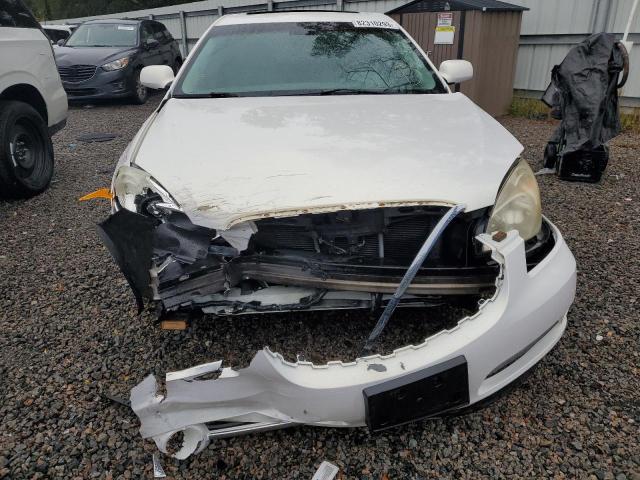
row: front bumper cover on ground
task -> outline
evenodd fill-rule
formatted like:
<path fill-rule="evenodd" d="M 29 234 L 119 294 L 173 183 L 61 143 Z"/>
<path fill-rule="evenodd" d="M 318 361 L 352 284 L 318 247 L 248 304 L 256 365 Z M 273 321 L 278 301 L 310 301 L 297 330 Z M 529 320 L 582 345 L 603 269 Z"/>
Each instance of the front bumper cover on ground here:
<path fill-rule="evenodd" d="M 511 383 L 534 365 L 556 344 L 566 327 L 566 314 L 575 296 L 576 267 L 574 258 L 556 228 L 551 225 L 555 241 L 553 249 L 534 269 L 527 271 L 524 242 L 514 230 L 498 243 L 485 234 L 476 237 L 490 249 L 501 269 L 494 296 L 483 303 L 474 315 L 461 319 L 455 328 L 441 331 L 418 345 L 405 346 L 386 356 L 372 355 L 347 363 L 339 362 L 317 365 L 302 361 L 292 363 L 266 348 L 258 352 L 248 367 L 240 370 L 223 367 L 220 361 L 166 374 L 166 395 L 158 395 L 156 378 L 149 376 L 131 391 L 131 405 L 141 422 L 141 433 L 144 438 L 153 438 L 160 450 L 166 453 L 169 440 L 175 434 L 182 432 L 181 448 L 171 453 L 177 458 L 185 458 L 205 447 L 210 439 L 300 424 L 337 427 L 356 427 L 366 425 L 366 403 L 362 392 L 373 386 L 399 379 L 461 357 L 466 361 L 468 380 L 468 405 L 485 399 Z M 215 371 L 219 378 L 205 379 Z"/>

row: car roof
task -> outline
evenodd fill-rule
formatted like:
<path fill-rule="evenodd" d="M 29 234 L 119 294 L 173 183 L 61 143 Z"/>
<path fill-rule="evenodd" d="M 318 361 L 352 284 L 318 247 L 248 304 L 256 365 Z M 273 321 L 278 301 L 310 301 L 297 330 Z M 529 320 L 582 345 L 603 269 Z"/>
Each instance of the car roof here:
<path fill-rule="evenodd" d="M 71 26 L 69 25 L 51 24 L 47 24 L 49 25 L 41 25 L 43 29 L 67 31 L 71 30 Z"/>
<path fill-rule="evenodd" d="M 297 11 L 293 12 L 275 12 L 253 13 L 227 14 L 220 18 L 215 24 L 217 26 L 242 24 L 265 23 L 292 22 L 352 22 L 356 20 L 385 21 L 398 25 L 393 19 L 381 13 L 363 12 L 365 13 L 353 12 L 313 11 Z"/>
<path fill-rule="evenodd" d="M 138 20 L 120 19 L 115 18 L 113 19 L 104 19 L 88 20 L 82 24 L 128 24 L 135 25 L 140 24 L 142 20 Z"/>

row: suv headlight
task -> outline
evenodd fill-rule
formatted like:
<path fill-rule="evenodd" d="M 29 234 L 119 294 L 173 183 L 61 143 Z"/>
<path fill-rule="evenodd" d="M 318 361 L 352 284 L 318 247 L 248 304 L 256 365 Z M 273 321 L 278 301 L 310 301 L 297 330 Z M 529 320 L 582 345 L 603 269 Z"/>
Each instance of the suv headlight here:
<path fill-rule="evenodd" d="M 532 238 L 540 231 L 542 222 L 540 193 L 535 175 L 525 160 L 520 159 L 509 173 L 500 189 L 487 226 L 487 233 L 499 231 L 507 232 L 514 229 L 518 231 L 521 237 L 525 240 Z"/>
<path fill-rule="evenodd" d="M 102 65 L 102 68 L 107 71 L 112 71 L 119 70 L 124 68 L 128 65 L 130 61 L 130 57 L 124 57 L 106 64 Z"/>
<path fill-rule="evenodd" d="M 178 204 L 171 196 L 150 174 L 139 168 L 128 165 L 122 165 L 118 169 L 114 177 L 112 188 L 113 193 L 121 207 L 133 212 L 144 213 L 150 213 L 155 216 L 160 216 L 163 212 L 170 211 L 182 211 Z M 140 212 L 144 205 L 145 212 Z"/>

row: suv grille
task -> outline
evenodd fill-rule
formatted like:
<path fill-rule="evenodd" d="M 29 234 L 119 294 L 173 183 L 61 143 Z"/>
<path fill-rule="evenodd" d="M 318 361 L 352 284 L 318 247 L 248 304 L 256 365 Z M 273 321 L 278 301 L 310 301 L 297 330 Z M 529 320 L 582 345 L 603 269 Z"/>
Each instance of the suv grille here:
<path fill-rule="evenodd" d="M 59 74 L 63 82 L 72 83 L 77 83 L 85 81 L 93 77 L 95 73 L 97 67 L 93 65 L 75 65 L 70 67 L 58 67 Z"/>

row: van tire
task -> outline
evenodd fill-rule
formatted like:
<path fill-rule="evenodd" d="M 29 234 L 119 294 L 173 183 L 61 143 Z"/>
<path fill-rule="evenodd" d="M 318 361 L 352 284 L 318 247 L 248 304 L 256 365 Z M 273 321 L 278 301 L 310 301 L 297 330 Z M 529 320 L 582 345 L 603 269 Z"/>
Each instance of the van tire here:
<path fill-rule="evenodd" d="M 45 121 L 35 109 L 26 103 L 17 101 L 0 101 L 0 197 L 9 198 L 28 198 L 43 192 L 50 184 L 54 169 L 54 156 L 53 147 Z"/>

